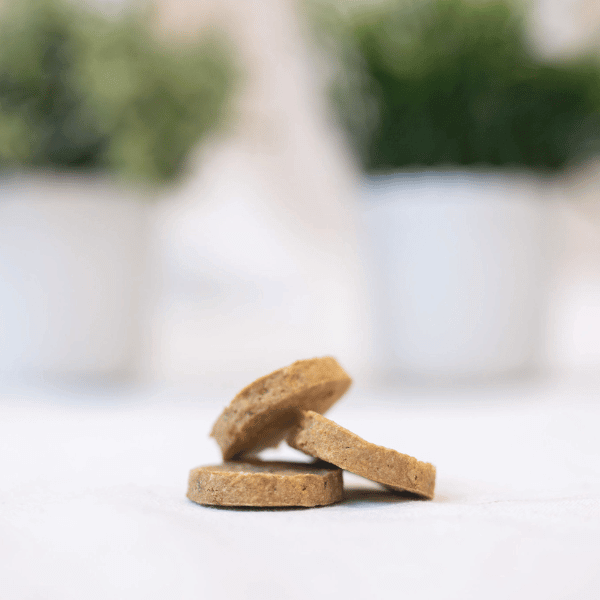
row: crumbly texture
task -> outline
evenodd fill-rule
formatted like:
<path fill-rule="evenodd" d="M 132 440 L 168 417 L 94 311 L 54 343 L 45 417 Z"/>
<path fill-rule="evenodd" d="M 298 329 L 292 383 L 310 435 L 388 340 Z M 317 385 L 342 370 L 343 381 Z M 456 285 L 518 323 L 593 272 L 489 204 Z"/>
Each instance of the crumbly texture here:
<path fill-rule="evenodd" d="M 215 423 L 211 433 L 221 448 L 224 460 L 258 452 L 264 448 L 277 446 L 285 437 L 298 418 L 298 410 L 310 410 L 319 413 L 324 413 L 346 392 L 351 383 L 351 379 L 333 357 L 325 357 L 298 361 L 289 366 L 274 372 L 257 380 L 242 390 L 224 410 Z"/>
<path fill-rule="evenodd" d="M 330 504 L 340 501 L 343 496 L 342 470 L 332 465 L 320 462 L 311 464 L 287 462 L 263 461 L 251 459 L 243 462 L 226 462 L 222 465 L 198 467 L 190 472 L 187 498 L 199 504 L 223 506 L 277 507 L 288 506 L 310 507 Z"/>
<path fill-rule="evenodd" d="M 393 490 L 406 491 L 431 499 L 434 495 L 435 479 L 436 471 L 434 466 L 393 450 L 370 443 L 330 420 L 312 411 L 304 411 L 296 425 L 289 434 L 287 441 L 290 446 L 312 456 L 336 465 L 341 468 L 376 482 L 380 483 Z"/>

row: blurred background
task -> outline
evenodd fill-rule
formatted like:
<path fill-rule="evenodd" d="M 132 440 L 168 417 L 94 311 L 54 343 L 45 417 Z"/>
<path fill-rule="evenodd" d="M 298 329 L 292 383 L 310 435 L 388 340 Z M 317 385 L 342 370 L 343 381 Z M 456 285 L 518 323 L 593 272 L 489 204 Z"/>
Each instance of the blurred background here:
<path fill-rule="evenodd" d="M 600 7 L 590 0 L 475 1 L 445 0 L 354 2 L 274 0 L 182 0 L 69 2 L 60 0 L 31 0 L 0 4 L 0 371 L 5 381 L 83 381 L 92 388 L 118 382 L 238 389 L 257 377 L 302 358 L 333 354 L 361 386 L 484 386 L 600 369 L 600 67 Z"/>
<path fill-rule="evenodd" d="M 418 599 L 597 598 L 599 586 L 600 420 L 600 2 L 588 0 L 0 0 L 0 577 L 3 599 L 86 600 L 117 598 L 249 598 L 395 597 L 400 589 Z M 314 511 L 200 507 L 184 497 L 190 467 L 221 462 L 219 448 L 207 435 L 218 413 L 246 384 L 296 360 L 332 354 L 355 380 L 348 396 L 330 411 L 334 420 L 363 438 L 436 465 L 437 479 L 434 502 L 417 502 L 345 472 L 345 501 Z M 267 459 L 309 460 L 284 444 L 261 455 Z"/>

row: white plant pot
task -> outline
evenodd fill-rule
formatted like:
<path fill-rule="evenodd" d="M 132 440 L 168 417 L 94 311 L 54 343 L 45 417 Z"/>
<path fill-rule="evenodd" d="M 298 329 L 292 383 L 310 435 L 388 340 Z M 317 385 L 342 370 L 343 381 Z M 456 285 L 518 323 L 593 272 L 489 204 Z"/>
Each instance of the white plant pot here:
<path fill-rule="evenodd" d="M 377 329 L 377 364 L 388 373 L 447 379 L 484 378 L 534 370 L 541 356 L 546 300 L 547 255 L 545 251 L 547 207 L 542 196 L 543 183 L 533 176 L 500 173 L 426 172 L 375 177 L 366 184 L 365 220 L 373 263 L 374 299 L 374 319 Z"/>
<path fill-rule="evenodd" d="M 128 191 L 103 180 L 61 175 L 17 175 L 0 179 L 0 373 L 18 375 L 29 374 L 84 375 L 129 375 L 138 363 L 140 347 L 139 340 L 140 286 L 144 271 L 145 245 L 144 204 Z"/>

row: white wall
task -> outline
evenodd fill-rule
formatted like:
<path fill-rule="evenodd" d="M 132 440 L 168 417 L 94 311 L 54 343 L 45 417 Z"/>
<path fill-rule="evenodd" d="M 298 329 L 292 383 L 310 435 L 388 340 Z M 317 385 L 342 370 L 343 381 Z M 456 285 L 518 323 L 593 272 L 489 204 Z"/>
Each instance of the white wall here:
<path fill-rule="evenodd" d="M 559 368 L 575 370 L 600 369 L 600 163 L 594 163 L 572 173 L 561 182 L 557 189 L 557 195 L 552 201 L 554 205 L 554 250 L 555 268 L 552 281 L 549 323 L 548 352 L 549 364 Z"/>
<path fill-rule="evenodd" d="M 366 370 L 365 350 L 370 343 L 363 280 L 358 252 L 354 178 L 355 173 L 335 130 L 328 121 L 322 82 L 312 67 L 293 1 L 259 0 L 247 4 L 229 0 L 199 3 L 182 0 L 160 3 L 156 21 L 169 32 L 193 32 L 201 22 L 225 29 L 238 47 L 246 73 L 237 103 L 237 116 L 228 136 L 205 147 L 199 156 L 196 175 L 158 208 L 157 226 L 164 281 L 154 321 L 151 370 L 166 379 L 202 378 L 216 381 L 238 377 L 243 384 L 250 374 L 259 375 L 300 358 L 332 354 L 354 374 Z"/>

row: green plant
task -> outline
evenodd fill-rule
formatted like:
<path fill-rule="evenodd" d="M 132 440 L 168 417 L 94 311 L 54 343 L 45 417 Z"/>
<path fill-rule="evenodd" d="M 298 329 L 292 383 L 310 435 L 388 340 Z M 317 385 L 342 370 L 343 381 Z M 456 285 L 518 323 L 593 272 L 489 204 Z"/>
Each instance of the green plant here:
<path fill-rule="evenodd" d="M 341 57 L 341 69 L 334 88 L 335 105 L 367 172 L 419 166 L 446 165 L 484 165 L 524 167 L 542 171 L 556 171 L 597 151 L 600 139 L 600 68 L 596 60 L 589 58 L 567 63 L 547 62 L 536 56 L 528 42 L 521 14 L 507 1 L 471 3 L 467 0 L 424 0 L 418 3 L 392 0 L 332 19 L 329 11 L 326 32 Z"/>
<path fill-rule="evenodd" d="M 222 40 L 208 37 L 182 46 L 161 40 L 153 33 L 147 15 L 133 12 L 118 18 L 103 17 L 99 12 L 81 9 L 63 0 L 28 0 L 12 4 L 0 17 L 0 167 L 7 169 L 19 167 L 44 167 L 57 169 L 100 170 L 129 179 L 167 181 L 176 177 L 184 167 L 186 157 L 199 140 L 222 121 L 233 74 L 231 52 Z"/>

